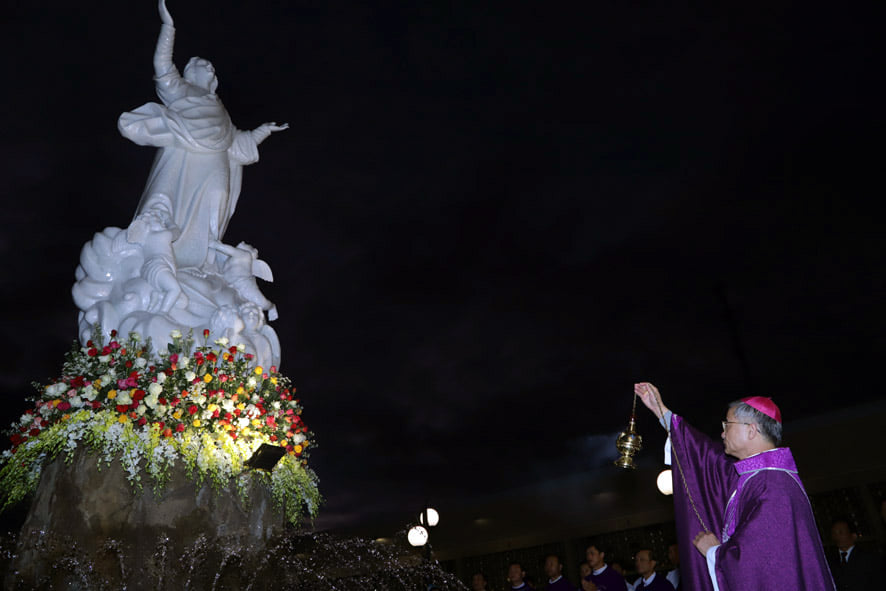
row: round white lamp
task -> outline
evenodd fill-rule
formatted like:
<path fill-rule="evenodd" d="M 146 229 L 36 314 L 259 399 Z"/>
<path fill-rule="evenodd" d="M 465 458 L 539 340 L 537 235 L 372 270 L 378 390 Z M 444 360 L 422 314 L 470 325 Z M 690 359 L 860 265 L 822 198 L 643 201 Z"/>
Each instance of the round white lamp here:
<path fill-rule="evenodd" d="M 427 514 L 427 525 L 431 527 L 436 526 L 439 522 L 439 513 L 435 509 L 431 508 L 427 508 L 424 513 L 419 515 L 419 519 L 420 523 L 424 524 L 424 514 Z"/>
<path fill-rule="evenodd" d="M 665 495 L 673 495 L 673 484 L 672 471 L 669 469 L 665 469 L 657 476 L 657 486 L 660 492 Z"/>
<path fill-rule="evenodd" d="M 415 547 L 424 546 L 428 540 L 428 531 L 423 527 L 419 525 L 415 525 L 408 531 L 407 538 L 411 546 Z"/>

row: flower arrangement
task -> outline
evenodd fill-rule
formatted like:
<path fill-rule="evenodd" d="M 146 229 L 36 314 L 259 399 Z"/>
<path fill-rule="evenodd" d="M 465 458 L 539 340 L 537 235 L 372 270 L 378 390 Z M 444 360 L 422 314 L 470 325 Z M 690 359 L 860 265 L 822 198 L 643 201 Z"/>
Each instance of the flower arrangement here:
<path fill-rule="evenodd" d="M 314 439 L 301 417 L 302 411 L 291 382 L 274 368 L 257 367 L 243 345 L 232 346 L 224 337 L 209 346 L 209 330 L 203 332 L 203 344 L 195 347 L 193 337 L 174 331 L 166 350 L 153 355 L 150 344 L 133 332 L 123 341 L 113 330 L 106 345 L 98 328 L 84 347 L 76 343 L 66 356 L 62 377 L 46 386 L 35 384 L 39 393 L 33 405 L 9 430 L 12 448 L 0 454 L 0 511 L 36 490 L 44 463 L 64 452 L 69 463 L 80 444 L 99 454 L 99 460 L 108 464 L 118 458 L 136 492 L 142 490 L 142 471 L 148 474 L 157 493 L 169 480 L 169 469 L 178 461 L 184 462 L 188 475 L 201 485 L 207 478 L 218 492 L 244 471 L 244 464 L 262 443 L 285 447 L 286 453 L 270 473 L 251 471 L 247 473 L 264 481 L 289 522 L 296 523 L 304 516 L 315 517 L 321 501 L 315 474 L 307 466 L 308 451 Z M 239 492 L 246 502 L 246 481 L 238 477 Z"/>

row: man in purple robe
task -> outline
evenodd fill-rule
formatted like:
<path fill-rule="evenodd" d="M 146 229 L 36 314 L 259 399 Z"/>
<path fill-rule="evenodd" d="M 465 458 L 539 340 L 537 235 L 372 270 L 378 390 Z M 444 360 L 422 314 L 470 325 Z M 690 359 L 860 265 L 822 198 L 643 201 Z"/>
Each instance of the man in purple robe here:
<path fill-rule="evenodd" d="M 567 579 L 562 576 L 562 564 L 559 557 L 555 554 L 549 554 L 545 560 L 544 569 L 545 573 L 548 577 L 548 582 L 545 587 L 545 591 L 575 591 L 574 587 Z"/>
<path fill-rule="evenodd" d="M 674 414 L 663 404 L 659 391 L 650 383 L 635 384 L 635 392 L 649 409 L 668 427 L 676 463 L 674 494 L 678 538 L 683 561 L 681 570 L 682 586 L 687 589 L 724 591 L 747 590 L 833 591 L 834 587 L 810 504 L 790 450 L 780 447 L 782 426 L 780 409 L 768 398 L 754 396 L 731 403 L 722 426 L 722 444 L 715 443 Z"/>
<path fill-rule="evenodd" d="M 633 591 L 674 591 L 674 587 L 666 577 L 655 572 L 655 567 L 657 563 L 651 549 L 645 548 L 637 551 L 635 555 L 635 566 L 640 577 L 634 584 Z"/>
<path fill-rule="evenodd" d="M 582 591 L 627 591 L 627 584 L 624 578 L 613 568 L 606 564 L 605 559 L 605 548 L 601 548 L 599 543 L 596 542 L 589 545 L 586 551 L 586 556 L 589 564 L 592 570 L 591 574 L 582 581 Z"/>

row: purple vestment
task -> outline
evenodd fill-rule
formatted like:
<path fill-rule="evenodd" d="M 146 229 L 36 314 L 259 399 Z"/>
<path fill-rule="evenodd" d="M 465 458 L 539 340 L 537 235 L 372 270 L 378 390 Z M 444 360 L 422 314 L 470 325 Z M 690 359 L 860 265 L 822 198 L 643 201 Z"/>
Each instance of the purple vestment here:
<path fill-rule="evenodd" d="M 648 585 L 643 583 L 643 578 L 638 578 L 634 585 L 634 591 L 674 591 L 673 585 L 668 581 L 664 575 L 658 574 L 657 573 Z"/>
<path fill-rule="evenodd" d="M 592 574 L 584 578 L 594 583 L 597 587 L 599 591 L 627 591 L 627 585 L 625 579 L 616 571 L 607 565 L 605 569 L 598 575 Z"/>
<path fill-rule="evenodd" d="M 720 591 L 753 590 L 757 591 L 790 589 L 794 591 L 834 590 L 834 584 L 829 571 L 810 504 L 798 475 L 792 455 L 788 448 L 778 448 L 738 461 L 725 456 L 722 443 L 715 443 L 683 421 L 678 415 L 672 415 L 671 440 L 676 457 L 674 469 L 674 500 L 681 559 L 681 584 L 683 588 L 701 591 L 713 589 L 705 559 L 691 543 L 702 528 L 686 495 L 677 460 L 681 466 L 695 507 L 707 526 L 722 541 L 716 552 L 716 575 Z"/>
<path fill-rule="evenodd" d="M 554 582 L 548 582 L 545 588 L 546 591 L 575 591 L 574 587 L 565 577 L 561 577 Z"/>

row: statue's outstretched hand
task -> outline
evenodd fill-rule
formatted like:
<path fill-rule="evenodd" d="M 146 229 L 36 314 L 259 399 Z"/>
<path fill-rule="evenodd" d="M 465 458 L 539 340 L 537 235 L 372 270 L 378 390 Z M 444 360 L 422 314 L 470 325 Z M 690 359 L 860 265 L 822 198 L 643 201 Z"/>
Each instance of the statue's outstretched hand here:
<path fill-rule="evenodd" d="M 174 26 L 173 20 L 166 6 L 165 0 L 158 0 L 158 8 L 162 23 L 170 26 Z"/>
<path fill-rule="evenodd" d="M 663 404 L 659 390 L 651 383 L 643 382 L 634 385 L 634 393 L 641 399 L 645 406 L 653 412 L 657 418 L 661 419 L 663 414 L 667 413 L 669 409 Z"/>
<path fill-rule="evenodd" d="M 269 122 L 261 125 L 251 132 L 256 143 L 260 143 L 269 137 L 271 133 L 285 130 L 289 128 L 288 123 L 278 125 L 274 122 Z"/>

